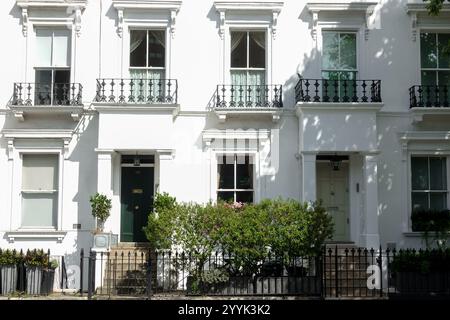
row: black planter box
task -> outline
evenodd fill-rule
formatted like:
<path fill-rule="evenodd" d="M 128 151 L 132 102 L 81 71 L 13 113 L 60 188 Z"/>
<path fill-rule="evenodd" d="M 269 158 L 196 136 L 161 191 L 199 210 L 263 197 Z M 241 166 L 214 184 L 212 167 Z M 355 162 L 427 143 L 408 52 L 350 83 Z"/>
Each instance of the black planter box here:
<path fill-rule="evenodd" d="M 41 289 L 41 294 L 46 295 L 53 293 L 53 286 L 55 274 L 55 270 L 43 270 L 42 276 Z"/>

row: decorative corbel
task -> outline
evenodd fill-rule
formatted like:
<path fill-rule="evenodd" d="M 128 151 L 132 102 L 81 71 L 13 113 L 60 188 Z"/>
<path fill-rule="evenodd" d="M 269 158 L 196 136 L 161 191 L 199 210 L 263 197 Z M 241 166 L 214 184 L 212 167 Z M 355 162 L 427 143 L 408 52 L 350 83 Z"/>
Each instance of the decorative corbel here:
<path fill-rule="evenodd" d="M 277 27 L 277 23 L 279 12 L 273 12 L 272 19 L 272 35 L 274 41 L 276 37 Z"/>
<path fill-rule="evenodd" d="M 75 32 L 78 38 L 81 34 L 81 8 L 79 7 L 78 6 L 75 10 L 74 24 L 75 26 Z"/>
<path fill-rule="evenodd" d="M 24 37 L 27 37 L 28 33 L 28 12 L 27 8 L 22 8 L 22 32 Z"/>
<path fill-rule="evenodd" d="M 406 162 L 407 161 L 408 147 L 408 142 L 406 141 L 402 141 L 401 144 L 401 148 L 402 154 L 401 152 L 402 158 L 402 162 Z"/>
<path fill-rule="evenodd" d="M 175 35 L 176 25 L 176 17 L 177 13 L 176 10 L 171 10 L 170 15 L 170 31 L 172 39 L 174 39 Z"/>
<path fill-rule="evenodd" d="M 225 11 L 221 11 L 219 12 L 220 16 L 220 19 L 219 24 L 220 22 L 219 29 L 219 34 L 221 39 L 224 40 L 225 30 Z"/>
<path fill-rule="evenodd" d="M 14 141 L 13 137 L 12 139 L 11 137 L 9 140 L 8 138 L 7 145 L 7 150 L 8 160 L 13 160 Z"/>
<path fill-rule="evenodd" d="M 124 23 L 123 9 L 118 9 L 118 19 L 117 34 L 118 34 L 121 39 L 123 35 L 123 21 Z"/>
<path fill-rule="evenodd" d="M 311 34 L 314 41 L 318 40 L 317 39 L 317 32 L 319 16 L 319 12 L 317 11 L 313 11 L 312 14 L 313 17 L 312 28 Z"/>
<path fill-rule="evenodd" d="M 414 41 L 415 42 L 417 38 L 417 14 L 416 12 L 412 12 L 411 15 L 411 29 L 412 41 Z"/>

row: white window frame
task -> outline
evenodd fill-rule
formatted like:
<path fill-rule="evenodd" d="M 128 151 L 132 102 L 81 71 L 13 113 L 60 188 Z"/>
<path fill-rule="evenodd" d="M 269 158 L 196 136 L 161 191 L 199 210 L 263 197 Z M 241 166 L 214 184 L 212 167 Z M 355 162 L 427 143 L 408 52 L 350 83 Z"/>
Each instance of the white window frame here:
<path fill-rule="evenodd" d="M 438 73 L 441 71 L 446 71 L 450 72 L 450 68 L 439 68 L 439 55 L 438 38 L 439 34 L 450 34 L 450 30 L 444 31 L 422 30 L 421 30 L 419 34 L 419 57 L 420 73 L 419 77 L 421 85 L 422 83 L 423 85 L 422 72 L 424 71 L 428 71 L 435 72 L 436 78 L 436 84 L 439 85 L 439 78 Z M 436 36 L 436 52 L 437 54 L 436 59 L 437 68 L 423 68 L 422 65 L 422 51 L 421 40 L 422 34 L 426 34 L 424 33 L 433 34 Z"/>
<path fill-rule="evenodd" d="M 130 69 L 148 69 L 145 67 L 130 67 L 130 46 L 131 30 L 160 30 L 165 31 L 165 66 L 164 79 L 169 79 L 172 77 L 171 72 L 171 63 L 172 39 L 171 35 L 170 28 L 167 23 L 154 22 L 148 23 L 150 22 L 143 23 L 134 22 L 124 22 L 125 25 L 124 28 L 127 32 L 123 32 L 121 43 L 122 51 L 121 61 L 120 78 L 131 78 Z"/>
<path fill-rule="evenodd" d="M 167 79 L 167 65 L 169 60 L 167 55 L 168 51 L 167 49 L 168 45 L 168 38 L 171 38 L 167 36 L 168 31 L 167 28 L 157 27 L 159 28 L 150 28 L 134 27 L 130 26 L 128 34 L 129 34 L 128 50 L 128 70 L 131 79 L 131 70 L 145 70 L 147 75 L 146 79 L 148 79 L 148 75 L 149 71 L 155 70 L 159 71 L 164 70 L 164 79 Z M 164 63 L 164 67 L 153 67 L 149 66 L 141 67 L 132 67 L 130 64 L 130 41 L 132 31 L 146 31 L 146 64 L 148 61 L 148 39 L 149 31 L 163 31 L 165 36 L 165 44 Z"/>
<path fill-rule="evenodd" d="M 407 211 L 404 216 L 403 221 L 404 225 L 403 232 L 412 232 L 411 214 L 413 209 L 412 200 L 412 191 L 413 193 L 412 184 L 412 170 L 411 157 L 446 157 L 446 167 L 447 171 L 446 175 L 447 179 L 447 187 L 448 191 L 447 196 L 447 207 L 450 208 L 450 191 L 448 183 L 450 182 L 450 150 L 446 151 L 433 153 L 432 151 L 428 150 L 418 150 L 416 147 L 412 148 L 405 154 L 406 158 L 407 188 L 406 187 L 407 193 L 406 191 L 407 206 L 406 204 Z"/>
<path fill-rule="evenodd" d="M 236 202 L 236 192 L 253 192 L 253 199 L 252 203 L 256 203 L 256 197 L 255 188 L 256 178 L 255 180 L 256 172 L 256 165 L 255 158 L 254 154 L 249 153 L 229 152 L 223 153 L 217 153 L 215 159 L 217 163 L 216 166 L 216 191 L 215 195 L 218 200 L 218 192 L 233 192 L 234 196 L 234 202 Z M 217 172 L 219 164 L 218 157 L 229 157 L 233 155 L 234 185 L 234 189 L 220 189 L 218 186 L 219 178 L 218 180 Z M 253 166 L 252 178 L 252 189 L 236 189 L 237 176 L 237 172 L 236 168 L 237 162 L 237 156 L 241 156 L 244 157 L 248 156 L 250 162 Z"/>
<path fill-rule="evenodd" d="M 15 200 L 13 200 L 13 215 L 11 223 L 12 230 L 25 231 L 35 230 L 38 231 L 53 231 L 62 230 L 62 219 L 63 197 L 63 188 L 64 156 L 63 150 L 49 147 L 48 149 L 44 148 L 16 148 L 14 158 L 18 166 L 14 166 L 15 185 L 14 189 L 17 190 Z M 52 227 L 22 227 L 22 186 L 23 164 L 23 154 L 41 154 L 45 155 L 50 154 L 58 156 L 58 178 L 57 217 L 56 226 Z M 15 201 L 15 209 L 14 207 L 14 203 Z"/>
<path fill-rule="evenodd" d="M 58 177 L 58 184 L 57 189 L 47 190 L 38 190 L 24 189 L 23 186 L 23 181 L 22 181 L 20 193 L 21 197 L 20 203 L 21 209 L 21 220 L 20 229 L 50 229 L 54 230 L 57 226 L 58 212 L 59 202 L 57 205 L 56 226 L 24 226 L 23 223 L 23 208 L 22 210 L 23 196 L 25 194 L 57 194 L 56 201 L 59 201 L 59 176 Z M 58 164 L 58 168 L 57 173 L 59 175 L 60 154 L 56 153 L 29 153 L 21 152 L 20 156 L 22 164 L 21 168 L 22 172 L 22 179 L 23 177 L 23 157 L 29 155 L 56 155 Z"/>
<path fill-rule="evenodd" d="M 445 155 L 433 155 L 413 154 L 410 158 L 411 165 L 410 166 L 410 172 L 411 186 L 410 190 L 411 194 L 410 193 L 411 199 L 411 210 L 413 209 L 412 206 L 412 194 L 415 193 L 426 193 L 428 196 L 432 193 L 440 193 L 438 194 L 446 193 L 446 198 L 447 208 L 449 208 L 449 193 L 450 191 L 448 185 L 449 181 L 449 167 L 448 169 L 449 161 L 449 157 Z M 412 158 L 427 158 L 428 166 L 428 185 L 430 186 L 431 185 L 430 168 L 430 158 L 445 158 L 446 168 L 446 180 L 447 189 L 437 190 L 426 189 L 422 190 L 416 190 L 412 188 L 412 174 L 413 176 L 412 167 Z M 428 202 L 430 202 L 430 200 L 428 197 Z"/>
<path fill-rule="evenodd" d="M 352 30 L 348 30 L 338 29 L 334 30 L 330 29 L 324 29 L 321 33 L 321 39 L 320 37 L 321 42 L 320 47 L 321 45 L 321 78 L 323 78 L 322 74 L 325 72 L 354 72 L 355 74 L 355 80 L 358 80 L 359 74 L 358 70 L 359 58 L 358 54 L 359 50 L 358 31 Z M 356 65 L 355 69 L 324 69 L 323 66 L 323 58 L 324 54 L 323 41 L 324 37 L 322 36 L 327 33 L 330 33 L 339 34 L 339 36 L 342 34 L 354 34 L 355 36 L 356 47 L 355 50 L 356 61 Z M 339 58 L 341 58 L 340 41 L 339 43 Z"/>
<path fill-rule="evenodd" d="M 249 72 L 256 71 L 264 71 L 264 83 L 267 79 L 267 71 L 268 67 L 267 54 L 267 47 L 268 41 L 267 39 L 268 35 L 267 30 L 263 29 L 244 30 L 240 29 L 236 29 L 232 28 L 229 32 L 230 32 L 230 50 L 229 54 L 230 64 L 230 80 L 232 71 L 246 71 L 246 78 L 248 81 Z M 264 68 L 252 68 L 249 66 L 250 54 L 250 44 L 249 42 L 250 38 L 249 36 L 250 32 L 263 32 L 265 35 L 265 46 L 266 44 L 265 53 L 265 64 Z M 246 39 L 247 43 L 246 50 L 246 68 L 238 67 L 232 67 L 231 64 L 231 34 L 234 32 L 246 32 Z"/>

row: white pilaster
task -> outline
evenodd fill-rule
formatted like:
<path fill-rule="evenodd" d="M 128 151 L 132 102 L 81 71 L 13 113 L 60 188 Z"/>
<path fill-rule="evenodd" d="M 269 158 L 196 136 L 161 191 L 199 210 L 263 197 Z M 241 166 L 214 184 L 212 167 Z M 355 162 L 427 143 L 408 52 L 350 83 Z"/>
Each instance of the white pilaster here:
<path fill-rule="evenodd" d="M 169 177 L 173 174 L 173 168 L 174 150 L 158 150 L 157 153 L 159 157 L 159 183 L 158 192 L 160 193 L 167 192 L 172 195 L 173 193 L 170 186 L 168 182 L 170 181 Z"/>
<path fill-rule="evenodd" d="M 316 201 L 316 153 L 302 153 L 302 175 L 303 181 L 302 186 L 303 184 L 303 201 Z"/>
<path fill-rule="evenodd" d="M 379 233 L 379 225 L 378 218 L 379 214 L 378 203 L 378 186 L 377 165 L 378 155 L 369 154 L 364 156 L 364 194 L 365 206 L 364 227 L 361 234 L 361 244 L 367 248 L 378 248 L 380 244 Z"/>

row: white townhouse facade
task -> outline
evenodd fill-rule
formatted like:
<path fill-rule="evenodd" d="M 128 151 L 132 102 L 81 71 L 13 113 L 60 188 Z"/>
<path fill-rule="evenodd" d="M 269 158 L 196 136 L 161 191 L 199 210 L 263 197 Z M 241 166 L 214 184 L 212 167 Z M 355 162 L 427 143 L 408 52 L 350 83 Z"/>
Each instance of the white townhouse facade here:
<path fill-rule="evenodd" d="M 145 242 L 141 229 L 150 211 L 154 192 L 167 192 L 182 201 L 208 202 L 219 199 L 248 202 L 280 196 L 305 201 L 322 200 L 336 225 L 334 240 L 366 247 L 421 247 L 421 235 L 411 229 L 411 211 L 416 207 L 440 209 L 449 208 L 450 158 L 450 59 L 442 48 L 450 38 L 450 3 L 446 1 L 440 17 L 429 17 L 422 0 L 352 0 L 217 1 L 208 0 L 2 0 L 0 5 L 3 48 L 0 61 L 0 248 L 49 248 L 55 253 L 75 262 L 82 247 L 86 250 L 92 246 L 94 223 L 88 198 L 97 191 L 112 197 L 112 213 L 104 228 L 118 235 L 120 242 Z"/>

